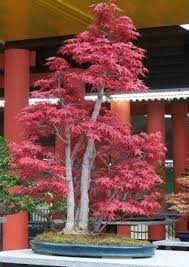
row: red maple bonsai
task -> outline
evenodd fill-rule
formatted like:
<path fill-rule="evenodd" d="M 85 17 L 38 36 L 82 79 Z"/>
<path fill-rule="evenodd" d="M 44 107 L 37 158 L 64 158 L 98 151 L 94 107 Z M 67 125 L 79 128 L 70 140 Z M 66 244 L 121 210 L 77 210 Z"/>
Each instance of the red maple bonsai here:
<path fill-rule="evenodd" d="M 26 194 L 38 198 L 49 204 L 66 198 L 67 202 L 67 218 L 64 230 L 65 233 L 88 232 L 89 215 L 109 219 L 121 218 L 124 213 L 128 216 L 135 215 L 149 215 L 161 208 L 159 201 L 159 194 L 155 187 L 162 183 L 162 179 L 156 174 L 156 167 L 164 156 L 164 147 L 158 134 L 148 135 L 144 133 L 132 136 L 129 125 L 121 123 L 117 117 L 109 110 L 108 106 L 103 104 L 103 98 L 115 93 L 125 93 L 133 91 L 142 91 L 147 90 L 141 79 L 145 75 L 146 70 L 143 65 L 144 51 L 133 44 L 139 35 L 135 28 L 131 19 L 126 16 L 117 16 L 115 12 L 120 11 L 114 3 L 108 2 L 92 6 L 95 19 L 88 29 L 67 42 L 59 51 L 60 56 L 49 58 L 47 63 L 51 72 L 52 72 L 48 79 L 36 82 L 37 89 L 32 95 L 39 98 L 57 98 L 57 104 L 46 102 L 24 108 L 20 114 L 20 120 L 24 125 L 24 132 L 25 142 L 11 145 L 12 157 L 12 167 L 22 179 L 23 183 L 19 190 L 19 194 Z M 84 100 L 81 84 L 89 84 L 97 96 L 95 102 Z M 42 145 L 41 140 L 52 135 L 56 136 L 58 147 L 53 151 L 52 147 Z M 73 63 L 81 66 L 80 71 L 72 67 Z"/>

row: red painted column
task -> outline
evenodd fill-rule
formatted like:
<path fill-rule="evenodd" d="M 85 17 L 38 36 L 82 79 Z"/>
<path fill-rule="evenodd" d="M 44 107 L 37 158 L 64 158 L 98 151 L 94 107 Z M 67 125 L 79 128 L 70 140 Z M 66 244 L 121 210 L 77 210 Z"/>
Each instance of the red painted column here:
<path fill-rule="evenodd" d="M 4 135 L 7 140 L 11 142 L 14 141 L 19 143 L 22 139 L 21 132 L 22 134 L 22 126 L 18 122 L 16 118 L 19 110 L 26 106 L 28 102 L 29 84 L 29 77 L 30 55 L 29 51 L 24 49 L 9 49 L 5 51 L 4 81 L 5 97 L 4 128 Z M 25 212 L 19 212 L 21 213 L 6 216 L 6 222 L 3 226 L 3 250 L 10 250 L 28 248 L 28 214 Z"/>
<path fill-rule="evenodd" d="M 148 120 L 147 129 L 148 133 L 150 133 L 161 132 L 161 134 L 164 142 L 165 140 L 165 102 L 163 101 L 151 101 L 147 104 L 148 106 Z"/>
<path fill-rule="evenodd" d="M 152 133 L 159 132 L 162 134 L 163 141 L 165 142 L 165 102 L 163 101 L 151 101 L 147 103 L 148 107 L 148 120 L 147 129 L 148 133 Z M 165 239 L 166 234 L 165 225 L 150 225 L 148 229 L 148 236 L 149 240 L 160 240 Z"/>
<path fill-rule="evenodd" d="M 114 113 L 118 114 L 117 115 L 123 123 L 130 123 L 130 102 L 126 101 L 112 101 L 111 105 L 111 109 Z"/>
<path fill-rule="evenodd" d="M 111 110 L 117 114 L 117 115 L 123 123 L 130 123 L 130 102 L 126 101 L 113 101 L 111 104 Z M 126 225 L 118 225 L 117 228 L 117 234 L 120 235 L 125 236 L 129 238 L 131 237 L 131 227 Z"/>
<path fill-rule="evenodd" d="M 173 160 L 174 166 L 175 188 L 175 192 L 178 192 L 179 188 L 177 183 L 176 180 L 184 171 L 186 167 L 187 147 L 188 143 L 187 136 L 187 103 L 181 102 L 174 102 L 172 106 L 172 118 L 173 140 Z M 176 225 L 176 233 L 187 230 L 187 220 L 185 219 L 181 219 Z"/>

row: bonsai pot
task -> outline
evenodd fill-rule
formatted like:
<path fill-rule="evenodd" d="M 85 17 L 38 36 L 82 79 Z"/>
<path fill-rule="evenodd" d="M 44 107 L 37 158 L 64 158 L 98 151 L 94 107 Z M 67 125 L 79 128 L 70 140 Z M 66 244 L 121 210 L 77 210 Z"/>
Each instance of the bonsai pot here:
<path fill-rule="evenodd" d="M 117 257 L 143 258 L 147 258 L 152 257 L 155 253 L 156 246 L 150 244 L 138 246 L 120 245 L 107 245 L 89 244 L 85 244 L 61 243 L 41 241 L 37 240 L 33 240 L 31 243 L 31 246 L 34 253 L 43 254 L 58 255 L 62 256 L 81 257 Z"/>
<path fill-rule="evenodd" d="M 182 241 L 189 242 L 189 231 L 182 231 L 184 232 L 179 232 L 178 234 L 178 238 Z"/>

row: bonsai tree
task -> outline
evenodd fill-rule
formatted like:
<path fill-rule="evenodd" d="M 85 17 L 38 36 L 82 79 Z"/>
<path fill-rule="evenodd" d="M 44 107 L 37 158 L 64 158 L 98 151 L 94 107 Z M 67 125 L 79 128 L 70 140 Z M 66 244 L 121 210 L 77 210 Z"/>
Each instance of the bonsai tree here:
<path fill-rule="evenodd" d="M 113 93 L 127 93 L 135 91 L 145 91 L 146 87 L 141 80 L 147 71 L 143 65 L 144 51 L 134 44 L 139 35 L 131 19 L 126 16 L 117 16 L 118 7 L 110 1 L 92 6 L 92 11 L 95 18 L 93 23 L 86 30 L 67 42 L 59 51 L 59 56 L 49 58 L 47 64 L 51 73 L 48 79 L 35 82 L 36 90 L 32 95 L 46 101 L 24 108 L 19 115 L 19 120 L 24 124 L 25 128 L 23 135 L 26 141 L 18 144 L 14 143 L 10 145 L 12 158 L 11 163 L 12 168 L 22 180 L 22 185 L 15 194 L 31 196 L 51 205 L 66 199 L 66 206 L 67 212 L 64 233 L 88 233 L 89 218 L 116 219 L 123 216 L 144 215 L 148 216 L 162 208 L 159 201 L 160 193 L 156 187 L 163 182 L 160 176 L 156 174 L 156 167 L 164 156 L 164 147 L 161 141 L 161 137 L 158 133 L 149 135 L 144 133 L 132 136 L 130 126 L 120 122 L 118 117 L 110 111 L 109 106 L 103 103 L 104 98 L 110 98 Z M 91 89 L 96 95 L 96 101 L 86 101 L 83 96 L 85 92 L 83 88 L 85 84 L 90 85 Z M 56 148 L 42 145 L 41 139 L 56 136 Z M 54 97 L 54 102 L 49 101 Z"/>
<path fill-rule="evenodd" d="M 172 210 L 176 211 L 181 214 L 186 215 L 188 215 L 189 213 L 189 170 L 187 169 L 186 173 L 181 176 L 178 178 L 177 179 L 178 187 L 178 191 L 179 192 L 168 195 L 167 200 L 167 201 L 170 206 L 169 208 Z"/>

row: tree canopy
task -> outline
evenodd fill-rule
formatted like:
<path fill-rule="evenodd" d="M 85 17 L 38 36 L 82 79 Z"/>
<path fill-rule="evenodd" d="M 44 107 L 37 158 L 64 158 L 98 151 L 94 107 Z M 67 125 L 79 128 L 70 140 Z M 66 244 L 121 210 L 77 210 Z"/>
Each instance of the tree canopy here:
<path fill-rule="evenodd" d="M 120 10 L 112 1 L 91 6 L 95 19 L 85 32 L 80 33 L 61 47 L 57 56 L 48 58 L 47 64 L 51 73 L 46 80 L 40 80 L 35 83 L 36 91 L 32 93 L 33 97 L 57 99 L 57 103 L 44 102 L 24 108 L 19 115 L 19 119 L 24 125 L 23 142 L 18 144 L 12 143 L 10 147 L 12 156 L 11 162 L 12 168 L 22 180 L 22 185 L 15 193 L 35 197 L 47 203 L 55 203 L 61 199 L 67 199 L 67 219 L 64 232 L 88 231 L 89 216 L 94 218 L 115 219 L 125 216 L 138 215 L 149 215 L 162 208 L 159 200 L 161 193 L 156 187 L 164 182 L 156 172 L 156 167 L 164 157 L 165 148 L 161 141 L 161 137 L 158 133 L 150 134 L 143 133 L 136 135 L 131 134 L 130 125 L 120 121 L 107 105 L 103 104 L 103 98 L 115 93 L 127 93 L 135 91 L 147 91 L 142 79 L 147 71 L 143 65 L 144 51 L 134 44 L 139 35 L 130 17 L 119 15 Z M 87 101 L 84 97 L 84 84 L 90 84 L 92 92 L 96 93 L 96 101 Z M 56 135 L 56 147 L 42 145 L 41 138 Z M 79 70 L 71 66 L 70 61 L 74 61 L 81 66 Z"/>

